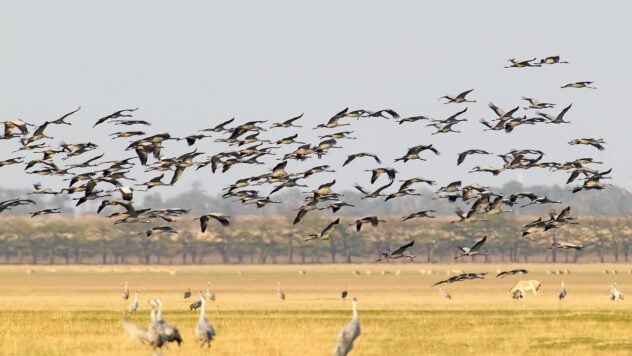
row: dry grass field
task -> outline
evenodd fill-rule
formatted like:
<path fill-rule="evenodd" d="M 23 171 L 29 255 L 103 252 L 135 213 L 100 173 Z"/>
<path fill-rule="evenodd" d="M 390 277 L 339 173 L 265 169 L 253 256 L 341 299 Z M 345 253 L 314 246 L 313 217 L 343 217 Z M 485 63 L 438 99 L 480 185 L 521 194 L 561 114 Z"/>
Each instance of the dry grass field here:
<path fill-rule="evenodd" d="M 468 264 L 446 265 L 394 264 L 364 265 L 196 266 L 187 267 L 141 266 L 0 266 L 0 355 L 63 355 L 86 354 L 113 355 L 150 355 L 150 348 L 131 339 L 122 331 L 119 322 L 129 301 L 123 301 L 120 296 L 124 280 L 129 282 L 131 291 L 140 291 L 141 306 L 138 313 L 129 317 L 131 321 L 147 326 L 149 318 L 148 298 L 159 297 L 165 301 L 164 319 L 178 326 L 185 339 L 180 349 L 174 345 L 162 351 L 163 355 L 330 355 L 340 329 L 351 317 L 350 302 L 341 300 L 340 293 L 346 282 L 351 296 L 357 297 L 362 331 L 352 355 L 496 354 L 629 354 L 632 350 L 632 311 L 627 300 L 613 302 L 609 301 L 609 284 L 616 280 L 623 292 L 632 291 L 632 265 L 520 265 Z M 194 328 L 199 313 L 189 311 L 181 292 L 190 287 L 195 292 L 205 289 L 209 280 L 217 296 L 216 307 L 211 304 L 206 313 L 219 334 L 210 350 L 200 348 L 194 341 Z M 441 298 L 432 283 L 447 277 L 446 271 L 454 269 L 490 273 L 485 280 L 467 281 L 445 286 L 454 298 L 449 301 Z M 519 279 L 537 279 L 543 283 L 539 296 L 530 295 L 519 301 L 512 300 L 507 290 Z M 529 268 L 530 275 L 495 279 L 496 269 Z M 569 297 L 563 302 L 557 302 L 557 292 L 562 279 L 566 282 Z M 276 283 L 282 281 L 288 299 L 283 302 L 276 295 Z M 551 274 L 546 271 L 570 269 L 571 274 Z M 606 269 L 619 271 L 616 275 L 602 273 Z"/>

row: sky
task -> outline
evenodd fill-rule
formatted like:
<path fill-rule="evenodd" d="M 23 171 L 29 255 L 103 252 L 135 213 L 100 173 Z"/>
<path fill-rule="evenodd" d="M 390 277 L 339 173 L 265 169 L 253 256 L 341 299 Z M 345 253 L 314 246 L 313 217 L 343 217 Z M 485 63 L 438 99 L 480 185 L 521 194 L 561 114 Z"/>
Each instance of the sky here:
<path fill-rule="evenodd" d="M 262 138 L 277 139 L 299 132 L 299 139 L 315 144 L 328 130 L 311 130 L 343 108 L 375 110 L 391 107 L 403 116 L 424 115 L 442 119 L 468 106 L 467 121 L 457 127 L 462 134 L 429 135 L 433 131 L 422 122 L 400 125 L 388 120 L 370 119 L 352 123 L 358 140 L 339 142 L 345 148 L 331 151 L 326 159 L 287 165 L 290 172 L 325 163 L 336 168 L 337 189 L 351 188 L 355 182 L 368 186 L 369 174 L 363 171 L 377 166 L 374 162 L 361 160 L 341 168 L 347 154 L 363 151 L 378 153 L 384 165 L 397 168 L 401 177 L 424 176 L 444 184 L 456 180 L 497 186 L 514 179 L 527 184 L 564 184 L 567 175 L 543 170 L 509 171 L 497 176 L 466 173 L 475 165 L 502 165 L 496 156 L 473 156 L 456 168 L 457 153 L 474 147 L 501 154 L 515 148 L 537 148 L 546 152 L 545 161 L 564 161 L 587 156 L 605 163 L 599 169 L 613 168 L 611 183 L 632 189 L 632 167 L 627 139 L 632 131 L 632 119 L 625 110 L 629 93 L 632 27 L 627 23 L 632 4 L 622 1 L 603 4 L 592 1 L 531 1 L 527 3 L 500 1 L 401 2 L 365 1 L 250 1 L 106 1 L 23 1 L 0 5 L 0 119 L 17 118 L 38 124 L 79 107 L 83 107 L 71 120 L 73 127 L 55 127 L 46 132 L 56 138 L 50 143 L 95 141 L 108 160 L 129 157 L 124 140 L 110 141 L 106 134 L 126 128 L 103 125 L 92 130 L 93 122 L 118 109 L 140 107 L 134 118 L 151 121 L 152 125 L 144 131 L 184 136 L 236 116 L 236 121 L 269 120 L 266 125 L 304 113 L 301 129 L 280 129 L 262 133 Z M 506 109 L 525 104 L 522 95 L 558 104 L 553 115 L 572 102 L 566 125 L 521 126 L 512 133 L 484 132 L 479 120 L 495 117 L 487 105 L 490 101 Z M 189 171 L 171 192 L 185 191 L 198 180 L 208 192 L 215 192 L 240 177 L 262 173 L 279 161 L 269 160 L 268 166 L 239 166 L 224 174 L 211 174 L 210 170 Z M 48 182 L 48 178 L 25 175 L 20 167 L 4 167 L 0 172 L 0 187 L 25 187 L 37 181 Z M 571 63 L 538 68 L 505 69 L 508 58 L 540 58 L 556 54 Z M 403 155 L 408 147 L 432 143 L 442 155 L 422 155 L 428 162 L 393 163 L 393 159 Z M 566 142 L 579 137 L 603 137 L 607 143 L 603 153 L 589 147 L 569 146 Z M 444 105 L 438 97 L 474 89 L 469 97 L 478 103 Z M 18 141 L 0 142 L 0 160 L 15 156 Z M 599 89 L 559 89 L 565 83 L 592 80 Z M 209 155 L 227 148 L 210 140 L 199 143 L 199 150 Z M 174 156 L 191 150 L 181 142 L 169 142 L 164 154 Z M 331 178 L 314 176 L 308 185 L 317 185 Z"/>

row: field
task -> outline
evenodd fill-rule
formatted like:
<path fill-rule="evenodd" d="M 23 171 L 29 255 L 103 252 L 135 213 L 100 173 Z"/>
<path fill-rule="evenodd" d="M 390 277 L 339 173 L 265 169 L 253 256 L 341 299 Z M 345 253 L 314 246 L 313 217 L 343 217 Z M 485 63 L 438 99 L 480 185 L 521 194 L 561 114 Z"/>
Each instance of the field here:
<path fill-rule="evenodd" d="M 486 264 L 431 265 L 411 264 L 360 265 L 196 266 L 124 266 L 1 266 L 0 274 L 0 355 L 69 355 L 73 354 L 136 355 L 151 355 L 150 348 L 131 339 L 122 331 L 119 322 L 129 301 L 123 301 L 120 296 L 124 280 L 129 282 L 131 291 L 139 291 L 141 303 L 140 311 L 128 319 L 146 327 L 149 319 L 147 299 L 160 296 L 165 302 L 164 319 L 178 326 L 185 339 L 180 349 L 175 344 L 161 352 L 165 355 L 330 355 L 340 329 L 351 318 L 350 301 L 343 302 L 339 295 L 346 282 L 351 296 L 358 299 L 362 332 L 351 355 L 501 354 L 627 354 L 632 347 L 632 313 L 627 300 L 612 302 L 608 299 L 610 284 L 615 280 L 624 293 L 632 288 L 631 265 L 551 265 L 539 264 L 514 266 Z M 217 295 L 217 308 L 211 304 L 206 312 L 218 335 L 210 351 L 199 347 L 194 341 L 193 330 L 199 313 L 189 311 L 181 292 L 190 287 L 195 293 L 205 290 L 208 280 Z M 485 280 L 467 281 L 445 286 L 454 299 L 445 301 L 431 284 L 447 277 L 446 271 L 453 269 L 490 273 Z M 512 300 L 507 290 L 519 279 L 537 279 L 543 283 L 539 296 L 530 295 L 519 301 Z M 494 279 L 497 268 L 508 269 L 526 266 L 530 275 Z M 557 292 L 562 279 L 566 284 L 569 295 L 564 302 L 557 302 Z M 282 282 L 288 300 L 282 302 L 276 295 L 277 281 Z M 546 271 L 570 269 L 571 274 L 551 274 Z M 602 273 L 606 269 L 619 271 L 616 275 Z M 432 275 L 420 273 L 420 269 L 436 271 Z"/>

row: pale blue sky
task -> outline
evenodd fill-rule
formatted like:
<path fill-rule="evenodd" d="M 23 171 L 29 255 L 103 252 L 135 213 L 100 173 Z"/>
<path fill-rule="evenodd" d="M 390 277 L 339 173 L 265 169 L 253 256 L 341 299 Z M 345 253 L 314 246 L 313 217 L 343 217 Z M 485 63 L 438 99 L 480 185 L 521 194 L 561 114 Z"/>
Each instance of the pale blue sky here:
<path fill-rule="evenodd" d="M 392 108 L 404 115 L 425 115 L 442 118 L 461 109 L 463 105 L 444 105 L 436 98 L 471 88 L 478 103 L 469 105 L 468 122 L 458 126 L 464 134 L 434 135 L 421 123 L 400 126 L 388 121 L 362 121 L 354 125 L 359 141 L 344 141 L 345 149 L 332 152 L 326 162 L 339 169 L 347 154 L 366 150 L 380 154 L 385 165 L 397 167 L 403 178 L 420 175 L 446 183 L 453 180 L 498 185 L 513 179 L 522 179 L 525 184 L 563 184 L 567 175 L 539 170 L 506 172 L 494 178 L 486 174 L 466 174 L 476 164 L 500 166 L 499 158 L 471 157 L 460 168 L 455 166 L 457 152 L 470 148 L 483 148 L 499 154 L 514 148 L 539 148 L 547 152 L 545 160 L 563 161 L 591 155 L 614 169 L 612 182 L 632 189 L 629 135 L 632 130 L 632 119 L 627 112 L 632 46 L 632 28 L 627 21 L 632 8 L 629 2 L 557 1 L 531 1 L 524 3 L 501 1 L 402 2 L 364 1 L 268 1 L 264 2 L 82 1 L 26 1 L 0 5 L 0 121 L 14 116 L 36 124 L 54 118 L 80 105 L 84 108 L 70 121 L 77 123 L 70 129 L 54 127 L 49 132 L 62 142 L 91 141 L 101 144 L 109 159 L 126 157 L 123 140 L 111 146 L 105 136 L 121 127 L 103 126 L 101 130 L 91 130 L 94 120 L 118 109 L 141 106 L 136 117 L 154 122 L 148 133 L 170 132 L 179 137 L 236 116 L 238 121 L 260 120 L 280 121 L 305 111 L 299 136 L 316 145 L 318 133 L 310 129 L 344 107 L 369 109 Z M 553 113 L 573 102 L 573 107 L 566 117 L 573 124 L 520 127 L 513 133 L 483 132 L 478 120 L 494 116 L 486 106 L 489 101 L 507 109 L 522 104 L 521 95 L 559 104 Z M 208 191 L 216 191 L 240 177 L 263 172 L 264 168 L 241 166 L 222 176 L 209 171 L 187 172 L 176 188 L 183 189 L 195 180 L 203 181 Z M 531 58 L 557 54 L 572 63 L 532 69 L 503 69 L 508 58 Z M 350 188 L 355 181 L 368 186 L 368 174 L 361 171 L 376 165 L 363 160 L 338 171 L 339 188 Z M 391 162 L 405 153 L 407 147 L 432 142 L 443 155 L 402 165 Z M 51 182 L 47 177 L 25 177 L 20 168 L 2 168 L 0 185 L 21 188 L 34 181 Z M 576 137 L 602 137 L 608 142 L 603 153 L 589 147 L 568 146 L 566 142 Z M 559 89 L 564 83 L 593 79 L 599 90 Z M 10 157 L 18 142 L 0 142 L 1 159 Z M 211 154 L 226 148 L 208 141 L 199 145 L 201 151 Z M 296 132 L 287 128 L 260 135 L 274 140 Z M 165 153 L 172 156 L 188 150 L 183 143 L 172 143 Z M 293 171 L 325 162 L 312 160 L 302 164 L 291 164 L 288 168 Z M 313 186 L 329 178 L 321 176 L 308 182 Z"/>

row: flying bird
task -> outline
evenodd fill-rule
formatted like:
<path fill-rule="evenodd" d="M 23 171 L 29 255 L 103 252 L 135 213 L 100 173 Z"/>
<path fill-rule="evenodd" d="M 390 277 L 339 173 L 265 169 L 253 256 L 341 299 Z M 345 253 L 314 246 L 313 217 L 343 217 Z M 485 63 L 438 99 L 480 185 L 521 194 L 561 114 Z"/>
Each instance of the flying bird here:
<path fill-rule="evenodd" d="M 208 226 L 209 220 L 213 219 L 217 221 L 223 226 L 225 227 L 230 225 L 230 221 L 229 220 L 230 216 L 227 216 L 221 213 L 209 213 L 211 214 L 206 214 L 194 219 L 194 220 L 198 220 L 199 218 L 200 222 L 201 231 L 203 234 L 206 230 Z"/>

